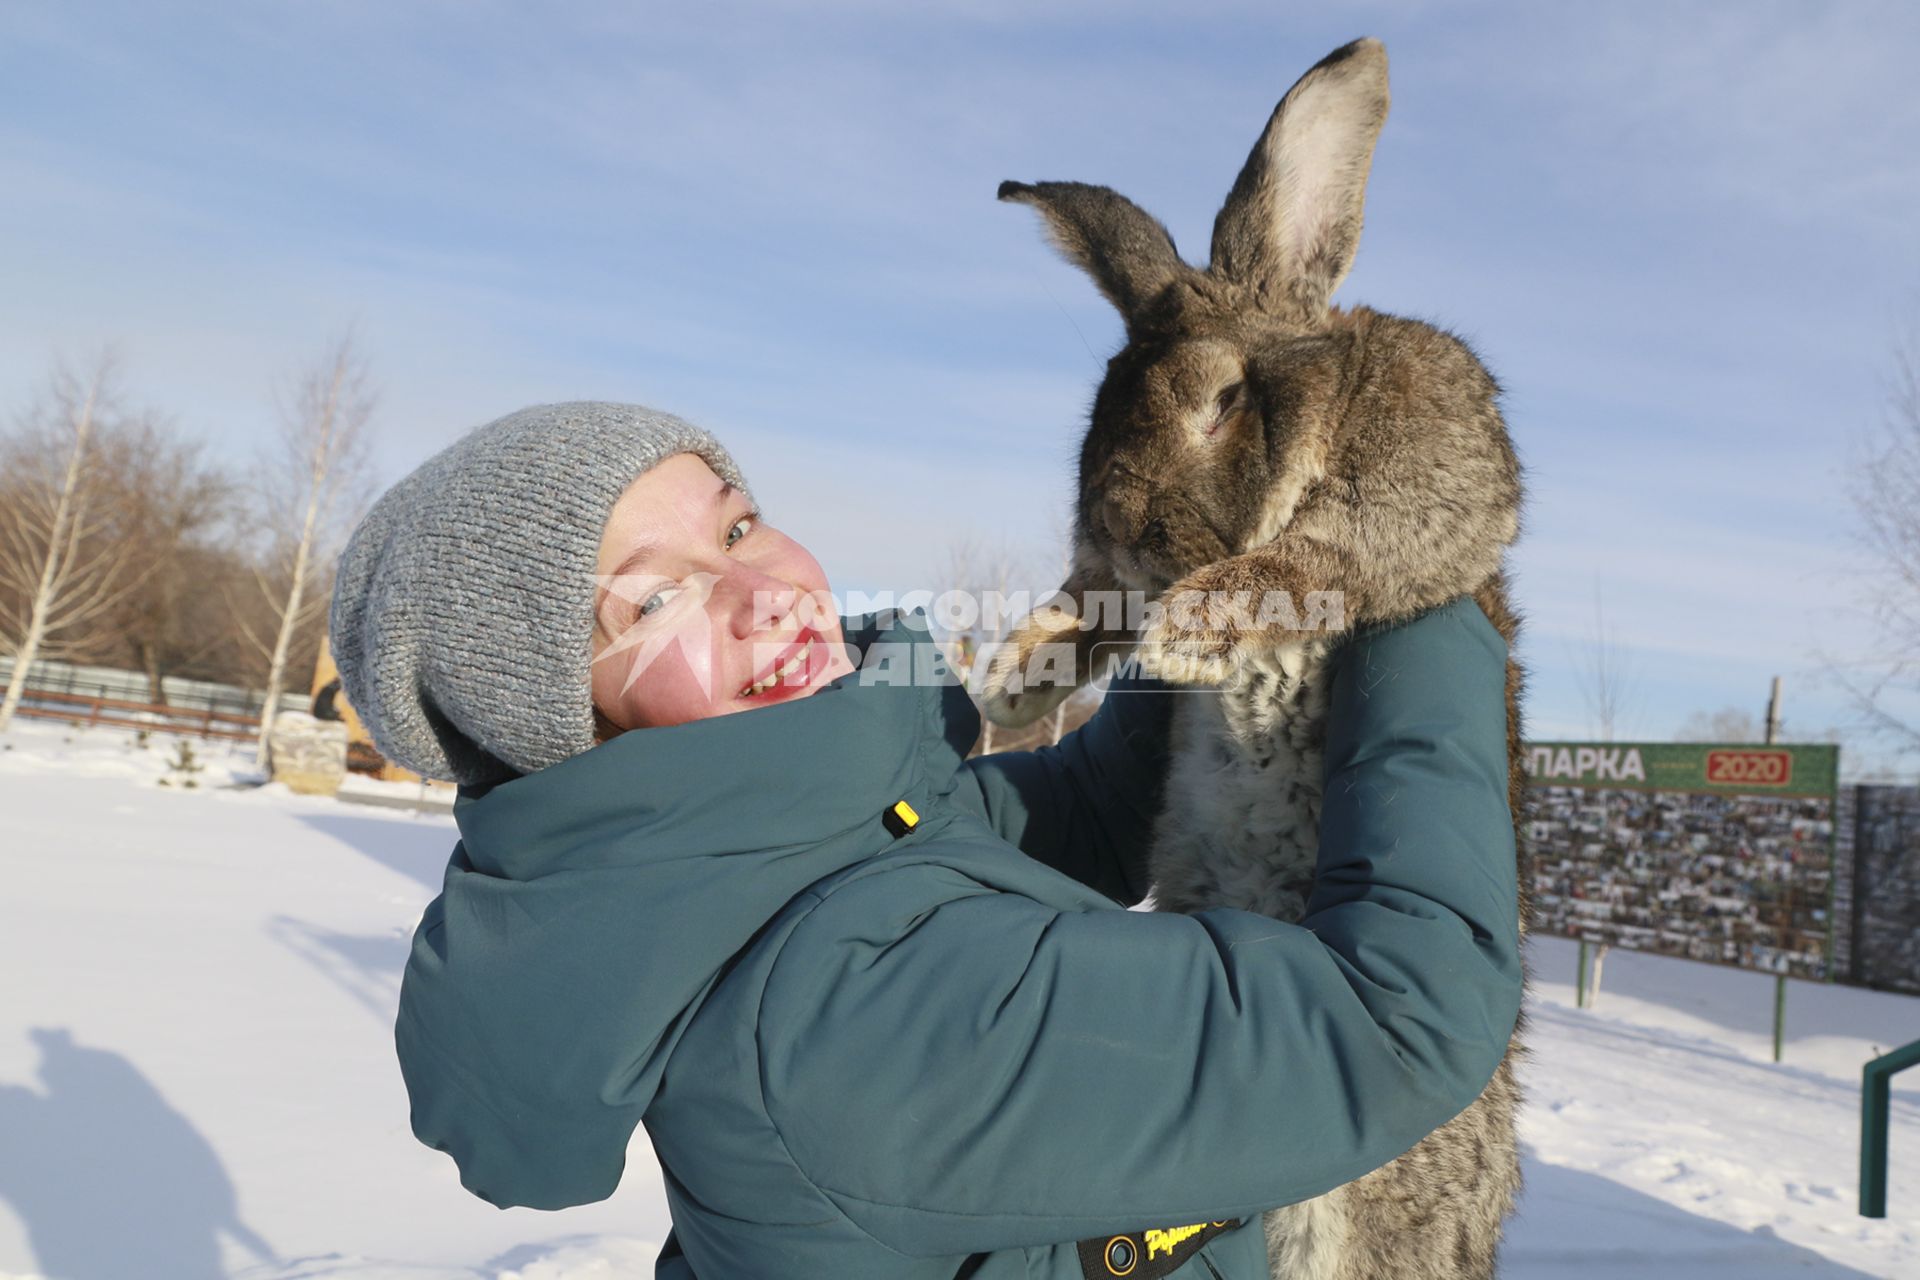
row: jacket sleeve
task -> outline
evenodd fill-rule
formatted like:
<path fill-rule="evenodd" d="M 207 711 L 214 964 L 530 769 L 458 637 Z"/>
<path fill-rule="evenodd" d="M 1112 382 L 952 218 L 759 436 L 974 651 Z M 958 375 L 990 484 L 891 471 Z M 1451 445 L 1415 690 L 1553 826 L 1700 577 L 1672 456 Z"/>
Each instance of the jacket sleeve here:
<path fill-rule="evenodd" d="M 800 1170 L 864 1231 L 903 1254 L 962 1253 L 1056 1242 L 1149 1225 L 1234 1219 L 1322 1193 L 1396 1157 L 1477 1098 L 1502 1057 L 1521 1002 L 1514 831 L 1507 798 L 1504 643 L 1475 605 L 1462 599 L 1396 629 L 1354 637 L 1334 675 L 1318 880 L 1300 925 L 1226 908 L 1186 915 L 1116 911 L 1062 912 L 953 874 L 936 907 L 900 873 L 870 876 L 841 888 L 793 931 L 770 977 L 761 1012 L 762 1072 L 768 1111 Z"/>
<path fill-rule="evenodd" d="M 1178 691 L 1155 679 L 1130 675 L 1115 677 L 1099 710 L 1084 724 L 1057 743 L 1034 750 L 995 753 L 967 760 L 955 799 L 986 820 L 1000 836 L 1024 852 L 1127 906 L 1140 902 L 1150 889 L 1147 860 L 1154 822 L 1163 796 L 1170 750 L 1171 704 Z"/>

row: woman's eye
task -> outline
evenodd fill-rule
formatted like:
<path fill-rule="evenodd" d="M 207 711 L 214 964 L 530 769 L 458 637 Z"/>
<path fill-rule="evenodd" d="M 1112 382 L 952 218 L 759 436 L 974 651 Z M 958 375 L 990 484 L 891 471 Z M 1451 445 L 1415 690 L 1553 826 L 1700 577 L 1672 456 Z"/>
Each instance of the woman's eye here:
<path fill-rule="evenodd" d="M 729 530 L 725 544 L 729 549 L 753 527 L 754 519 L 751 515 L 737 520 Z"/>
<path fill-rule="evenodd" d="M 665 607 L 667 602 L 675 592 L 677 588 L 664 588 L 653 593 L 641 601 L 637 614 L 637 618 L 644 618 Z"/>

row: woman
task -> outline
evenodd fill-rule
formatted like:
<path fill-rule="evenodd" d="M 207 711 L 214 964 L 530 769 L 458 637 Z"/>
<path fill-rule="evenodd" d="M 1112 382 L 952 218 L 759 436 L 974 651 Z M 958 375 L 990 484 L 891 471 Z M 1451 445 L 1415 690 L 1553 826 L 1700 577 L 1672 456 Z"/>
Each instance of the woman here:
<path fill-rule="evenodd" d="M 844 620 L 815 607 L 828 585 L 814 558 L 759 517 L 735 462 L 706 431 L 635 405 L 567 404 L 531 408 L 481 428 L 420 467 L 376 504 L 343 556 L 330 625 L 345 690 L 384 753 L 412 769 L 460 782 L 460 845 L 412 943 L 395 1034 L 417 1136 L 456 1159 L 464 1185 L 493 1204 L 559 1208 L 610 1195 L 635 1124 L 644 1123 L 660 1161 L 674 1224 L 658 1277 L 1196 1277 L 1259 1280 L 1267 1275 L 1259 1212 L 1321 1193 L 1391 1160 L 1476 1098 L 1502 1056 L 1521 998 L 1499 636 L 1470 600 L 1348 641 L 1335 687 L 1317 891 L 1299 926 L 1224 908 L 1191 916 L 1135 912 L 1166 756 L 1166 688 L 1121 680 L 1089 723 L 1051 749 L 965 759 L 980 726 L 965 692 L 937 672 L 924 617 L 885 613 Z"/>

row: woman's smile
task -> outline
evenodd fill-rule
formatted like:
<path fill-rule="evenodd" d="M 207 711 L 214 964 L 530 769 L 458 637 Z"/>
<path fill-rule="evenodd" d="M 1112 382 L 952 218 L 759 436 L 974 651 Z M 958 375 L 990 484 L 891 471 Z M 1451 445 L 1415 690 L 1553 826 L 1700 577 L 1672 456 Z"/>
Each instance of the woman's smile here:
<path fill-rule="evenodd" d="M 695 453 L 672 455 L 641 475 L 618 499 L 603 531 L 599 562 L 604 590 L 596 603 L 592 692 L 604 734 L 683 723 L 802 697 L 852 669 L 836 610 L 818 605 L 831 600 L 824 572 L 806 549 L 767 523 L 745 494 L 725 482 Z"/>

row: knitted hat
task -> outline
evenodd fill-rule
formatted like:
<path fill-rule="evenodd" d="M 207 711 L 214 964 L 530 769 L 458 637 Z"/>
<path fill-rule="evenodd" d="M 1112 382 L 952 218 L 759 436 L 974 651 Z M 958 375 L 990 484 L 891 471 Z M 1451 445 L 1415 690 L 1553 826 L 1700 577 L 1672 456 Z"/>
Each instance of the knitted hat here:
<path fill-rule="evenodd" d="M 354 532 L 340 562 L 329 622 L 330 644 L 349 701 L 386 757 L 425 776 L 480 786 L 555 764 L 595 745 L 590 669 L 597 563 L 603 528 L 617 499 L 635 478 L 672 454 L 690 452 L 702 457 L 717 475 L 744 492 L 746 486 L 731 456 L 709 433 L 676 417 L 635 405 L 576 402 L 527 408 L 479 428 L 418 467 L 384 494 Z"/>

